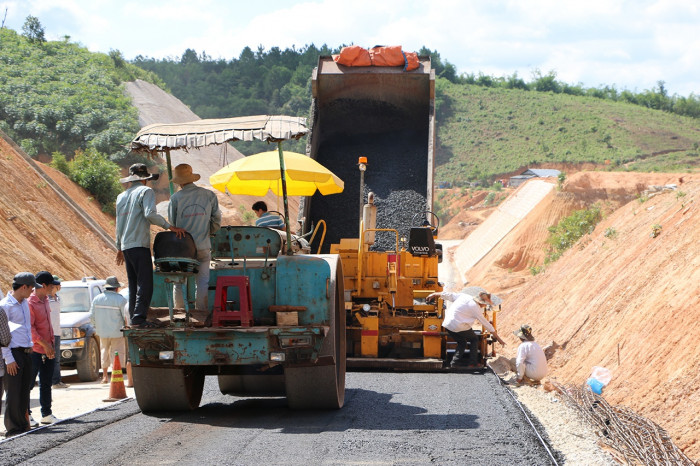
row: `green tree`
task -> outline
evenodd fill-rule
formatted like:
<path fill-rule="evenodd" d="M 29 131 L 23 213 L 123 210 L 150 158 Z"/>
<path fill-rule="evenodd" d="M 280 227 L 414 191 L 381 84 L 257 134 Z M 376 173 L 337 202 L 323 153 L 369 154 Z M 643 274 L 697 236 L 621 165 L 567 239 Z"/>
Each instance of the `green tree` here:
<path fill-rule="evenodd" d="M 23 34 L 29 41 L 34 42 L 42 43 L 46 42 L 44 28 L 37 17 L 29 15 L 26 19 L 24 23 L 22 28 Z"/>
<path fill-rule="evenodd" d="M 118 165 L 108 160 L 104 155 L 91 148 L 84 151 L 78 151 L 70 165 L 71 179 L 94 195 L 97 200 L 102 204 L 104 211 L 113 215 L 115 212 L 115 199 L 122 190 L 119 180 L 120 169 Z"/>

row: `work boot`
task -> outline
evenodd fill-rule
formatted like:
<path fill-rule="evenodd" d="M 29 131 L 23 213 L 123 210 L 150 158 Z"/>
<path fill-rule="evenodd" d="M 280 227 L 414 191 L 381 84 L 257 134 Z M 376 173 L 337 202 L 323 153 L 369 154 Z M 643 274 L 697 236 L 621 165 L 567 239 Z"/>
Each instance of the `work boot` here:
<path fill-rule="evenodd" d="M 70 387 L 70 384 L 67 384 L 61 381 L 57 383 L 52 385 L 52 389 L 62 389 Z"/>

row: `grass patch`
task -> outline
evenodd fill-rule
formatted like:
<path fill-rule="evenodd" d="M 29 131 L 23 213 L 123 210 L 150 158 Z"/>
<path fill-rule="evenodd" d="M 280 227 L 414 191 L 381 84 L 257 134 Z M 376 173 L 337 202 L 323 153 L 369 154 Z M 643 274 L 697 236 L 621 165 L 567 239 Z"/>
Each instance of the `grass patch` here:
<path fill-rule="evenodd" d="M 545 260 L 545 265 L 555 261 L 585 235 L 592 233 L 597 225 L 603 217 L 600 205 L 596 204 L 589 208 L 575 211 L 569 216 L 564 218 L 556 225 L 549 228 L 550 236 L 547 240 L 548 248 Z"/>

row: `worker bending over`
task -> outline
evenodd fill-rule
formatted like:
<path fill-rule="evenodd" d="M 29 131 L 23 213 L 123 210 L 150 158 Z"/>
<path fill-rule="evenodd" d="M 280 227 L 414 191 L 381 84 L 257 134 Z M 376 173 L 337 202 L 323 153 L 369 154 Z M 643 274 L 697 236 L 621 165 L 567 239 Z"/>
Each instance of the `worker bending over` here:
<path fill-rule="evenodd" d="M 452 302 L 446 310 L 444 320 L 442 324 L 451 338 L 458 344 L 455 354 L 450 364 L 451 369 L 456 367 L 462 358 L 469 341 L 469 355 L 468 368 L 478 368 L 478 351 L 479 337 L 471 327 L 478 320 L 493 336 L 501 345 L 505 345 L 504 341 L 499 337 L 494 327 L 486 318 L 483 310 L 488 305 L 493 305 L 490 293 L 482 291 L 475 297 L 463 292 L 457 293 L 444 291 L 431 293 L 427 298 L 428 302 L 436 297 Z"/>

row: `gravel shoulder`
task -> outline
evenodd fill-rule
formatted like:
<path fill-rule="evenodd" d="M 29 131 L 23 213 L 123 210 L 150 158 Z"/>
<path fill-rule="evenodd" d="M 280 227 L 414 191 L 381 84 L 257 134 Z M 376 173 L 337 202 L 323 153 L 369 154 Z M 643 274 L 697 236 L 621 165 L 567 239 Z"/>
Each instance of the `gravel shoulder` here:
<path fill-rule="evenodd" d="M 577 411 L 569 406 L 554 392 L 545 390 L 543 386 L 515 385 L 515 374 L 507 371 L 498 374 L 507 390 L 511 392 L 519 403 L 523 406 L 535 426 L 548 443 L 554 454 L 562 464 L 587 465 L 615 465 L 619 464 L 609 452 L 603 448 L 599 439 L 593 428 L 585 422 Z"/>

